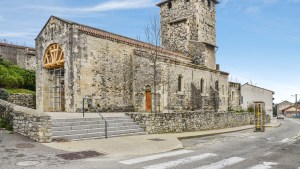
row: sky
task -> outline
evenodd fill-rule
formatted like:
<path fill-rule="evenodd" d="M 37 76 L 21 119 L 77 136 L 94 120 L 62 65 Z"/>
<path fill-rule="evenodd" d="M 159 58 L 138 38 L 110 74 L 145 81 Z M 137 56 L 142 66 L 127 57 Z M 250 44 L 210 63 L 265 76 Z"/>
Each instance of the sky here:
<path fill-rule="evenodd" d="M 217 5 L 217 63 L 221 65 L 221 70 L 230 73 L 229 80 L 243 84 L 247 82 L 274 91 L 274 102 L 278 103 L 284 100 L 295 102 L 295 97 L 291 95 L 300 94 L 300 80 L 299 75 L 300 51 L 300 0 L 220 0 L 220 4 Z M 77 0 L 0 0 L 0 40 L 33 47 L 35 44 L 34 40 L 51 15 L 57 16 L 62 18 L 98 28 L 132 38 L 143 37 L 145 27 L 149 22 L 150 15 L 159 15 L 159 9 L 155 4 L 161 0 L 89 0 L 87 1 Z"/>

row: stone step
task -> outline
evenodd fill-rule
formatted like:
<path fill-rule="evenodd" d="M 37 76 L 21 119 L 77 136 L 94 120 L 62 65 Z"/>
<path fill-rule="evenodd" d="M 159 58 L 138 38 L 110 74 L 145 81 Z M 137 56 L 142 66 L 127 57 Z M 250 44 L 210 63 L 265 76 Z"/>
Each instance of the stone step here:
<path fill-rule="evenodd" d="M 98 121 L 86 121 L 70 122 L 52 122 L 52 126 L 55 127 L 73 126 L 90 125 L 105 124 L 105 121 L 104 120 L 100 120 Z M 117 120 L 107 120 L 108 125 L 109 124 L 126 123 L 134 123 L 134 120 L 132 119 L 121 119 Z"/>
<path fill-rule="evenodd" d="M 63 135 L 55 136 L 57 135 L 52 136 L 52 139 L 62 138 L 70 140 L 80 140 L 84 139 L 99 138 L 105 138 L 105 132 L 98 132 L 96 133 L 91 133 L 81 134 Z M 107 135 L 109 136 L 107 137 L 113 137 L 129 135 L 136 133 L 142 134 L 146 134 L 143 129 L 129 129 L 131 130 L 126 130 L 112 131 L 108 131 Z"/>
<path fill-rule="evenodd" d="M 84 129 L 74 130 L 62 130 L 52 129 L 52 136 L 70 135 L 77 134 L 95 133 L 100 132 L 105 132 L 105 128 L 104 127 L 102 128 Z M 114 127 L 108 127 L 107 130 L 109 132 L 115 132 L 125 130 L 140 129 L 140 127 L 136 125 L 132 126 L 128 126 Z"/>
<path fill-rule="evenodd" d="M 102 121 L 103 119 L 99 117 L 100 118 L 81 118 L 65 119 L 52 119 L 52 123 L 68 122 L 78 122 L 93 121 Z M 123 116 L 119 117 L 105 117 L 106 120 L 110 121 L 114 120 L 112 121 L 117 120 L 131 120 L 131 118 L 127 116 Z"/>
<path fill-rule="evenodd" d="M 96 125 L 90 125 L 74 126 L 57 127 L 52 127 L 52 131 L 54 132 L 58 131 L 62 131 L 79 130 L 96 129 L 105 129 L 105 125 L 103 124 L 100 124 Z M 112 127 L 112 125 L 108 126 L 108 129 L 113 130 L 119 130 L 131 128 L 137 129 L 135 128 L 140 128 L 140 126 L 136 124 L 137 125 L 122 126 L 122 124 L 118 125 L 116 127 Z"/>

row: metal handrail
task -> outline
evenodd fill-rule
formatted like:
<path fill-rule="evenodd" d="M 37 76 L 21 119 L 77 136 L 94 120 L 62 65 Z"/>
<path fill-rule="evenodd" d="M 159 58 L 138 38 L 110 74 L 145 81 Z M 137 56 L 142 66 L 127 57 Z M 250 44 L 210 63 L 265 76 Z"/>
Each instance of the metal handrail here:
<path fill-rule="evenodd" d="M 89 102 L 87 97 L 84 97 L 83 100 L 83 117 L 85 117 L 85 99 L 88 104 L 89 105 L 93 107 L 94 109 L 101 117 L 105 122 L 105 138 L 108 138 L 107 129 L 107 121 L 101 114 L 99 110 L 99 109 L 94 106 L 93 106 L 91 102 Z"/>

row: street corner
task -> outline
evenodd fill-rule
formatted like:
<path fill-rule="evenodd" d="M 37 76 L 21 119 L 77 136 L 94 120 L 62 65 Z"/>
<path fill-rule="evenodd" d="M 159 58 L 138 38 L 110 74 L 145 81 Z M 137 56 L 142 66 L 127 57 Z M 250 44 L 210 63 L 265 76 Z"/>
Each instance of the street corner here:
<path fill-rule="evenodd" d="M 281 126 L 281 122 L 275 122 L 273 123 L 269 123 L 265 125 L 265 127 L 276 128 Z"/>

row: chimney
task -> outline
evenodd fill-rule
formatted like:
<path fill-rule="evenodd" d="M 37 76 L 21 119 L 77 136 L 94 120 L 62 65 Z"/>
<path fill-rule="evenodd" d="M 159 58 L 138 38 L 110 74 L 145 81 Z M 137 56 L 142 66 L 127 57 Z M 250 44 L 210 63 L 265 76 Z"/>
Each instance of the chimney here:
<path fill-rule="evenodd" d="M 218 64 L 216 64 L 216 70 L 219 71 L 220 71 L 220 65 Z"/>

